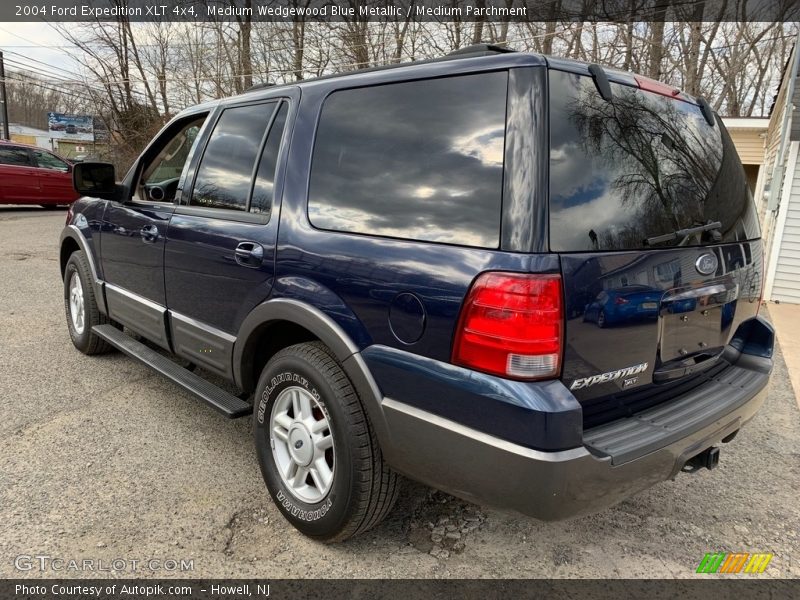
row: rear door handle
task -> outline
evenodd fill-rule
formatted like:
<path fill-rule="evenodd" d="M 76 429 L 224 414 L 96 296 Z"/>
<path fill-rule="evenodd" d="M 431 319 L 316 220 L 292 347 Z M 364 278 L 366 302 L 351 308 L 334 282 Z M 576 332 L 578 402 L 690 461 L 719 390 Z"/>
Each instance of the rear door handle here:
<path fill-rule="evenodd" d="M 148 242 L 153 242 L 157 240 L 159 236 L 159 229 L 154 225 L 151 224 L 143 226 L 140 230 L 140 234 L 143 241 Z"/>
<path fill-rule="evenodd" d="M 263 259 L 264 253 L 263 247 L 259 244 L 254 242 L 240 242 L 235 249 L 235 259 L 238 264 L 249 267 L 257 267 L 261 265 Z"/>

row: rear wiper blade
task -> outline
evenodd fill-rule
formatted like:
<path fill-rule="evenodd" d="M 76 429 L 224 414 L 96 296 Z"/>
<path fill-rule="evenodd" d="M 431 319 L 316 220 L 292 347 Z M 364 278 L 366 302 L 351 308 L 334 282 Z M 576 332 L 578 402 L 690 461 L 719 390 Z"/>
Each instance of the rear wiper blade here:
<path fill-rule="evenodd" d="M 677 239 L 681 239 L 680 245 L 691 236 L 700 233 L 717 230 L 721 229 L 722 225 L 720 221 L 715 221 L 699 226 L 678 230 L 671 233 L 650 237 L 644 240 L 644 245 L 648 246 Z M 718 235 L 721 241 L 721 236 L 717 233 L 714 237 L 716 242 Z"/>

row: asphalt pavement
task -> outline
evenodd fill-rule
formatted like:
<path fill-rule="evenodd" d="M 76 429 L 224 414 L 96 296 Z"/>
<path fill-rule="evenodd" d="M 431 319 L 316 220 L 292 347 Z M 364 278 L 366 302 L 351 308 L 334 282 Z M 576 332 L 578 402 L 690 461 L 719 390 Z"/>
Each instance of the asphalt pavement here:
<path fill-rule="evenodd" d="M 157 375 L 119 353 L 87 358 L 72 347 L 66 328 L 57 244 L 65 212 L 0 207 L 0 577 L 116 576 L 159 577 L 691 577 L 706 552 L 770 552 L 775 555 L 763 577 L 800 577 L 800 414 L 780 349 L 766 404 L 732 443 L 723 446 L 718 469 L 677 477 L 597 515 L 556 523 L 546 523 L 469 504 L 409 482 L 391 516 L 375 530 L 343 544 L 327 546 L 305 539 L 283 520 L 264 488 L 254 453 L 249 418 L 230 422 Z"/>

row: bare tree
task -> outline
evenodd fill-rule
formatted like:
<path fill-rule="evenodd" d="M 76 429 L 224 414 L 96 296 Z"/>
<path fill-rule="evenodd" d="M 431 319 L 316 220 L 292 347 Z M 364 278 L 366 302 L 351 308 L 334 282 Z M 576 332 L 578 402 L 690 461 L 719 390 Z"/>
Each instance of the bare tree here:
<path fill-rule="evenodd" d="M 75 94 L 93 106 L 93 112 L 106 115 L 116 140 L 132 152 L 139 150 L 166 118 L 188 105 L 237 93 L 258 82 L 289 83 L 309 77 L 404 61 L 439 57 L 475 42 L 501 43 L 516 49 L 570 57 L 645 74 L 695 95 L 704 95 L 721 114 L 736 116 L 766 114 L 790 50 L 795 23 L 758 22 L 749 17 L 738 22 L 720 22 L 720 15 L 727 2 L 743 6 L 742 0 L 707 3 L 703 0 L 685 4 L 684 14 L 668 13 L 662 2 L 655 7 L 654 22 L 589 23 L 564 14 L 561 0 L 548 3 L 550 20 L 542 23 L 503 21 L 463 21 L 451 16 L 447 22 L 418 21 L 406 13 L 393 20 L 371 20 L 359 14 L 341 22 L 295 21 L 255 22 L 245 14 L 228 21 L 221 20 L 198 23 L 133 23 L 123 17 L 113 21 L 53 25 L 75 49 L 69 52 L 81 66 L 81 84 Z M 41 99 L 49 106 L 67 106 L 75 98 L 65 97 Z M 288 0 L 294 8 L 308 8 L 313 0 Z M 26 122 L 37 122 L 32 112 L 22 114 Z M 644 0 L 625 0 L 630 9 Z M 586 11 L 595 6 L 594 0 L 586 0 Z M 352 8 L 364 3 L 352 0 Z M 667 16 L 684 21 L 666 21 Z M 510 7 L 514 0 L 503 0 Z"/>

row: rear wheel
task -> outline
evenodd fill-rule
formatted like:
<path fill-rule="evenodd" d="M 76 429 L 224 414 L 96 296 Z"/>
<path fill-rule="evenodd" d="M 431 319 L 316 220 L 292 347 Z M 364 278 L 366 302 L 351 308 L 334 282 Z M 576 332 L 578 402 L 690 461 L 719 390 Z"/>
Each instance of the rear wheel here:
<path fill-rule="evenodd" d="M 255 395 L 258 405 L 254 415 L 256 448 L 264 480 L 274 501 L 287 520 L 305 535 L 327 542 L 341 541 L 376 526 L 388 513 L 395 501 L 397 492 L 397 477 L 384 462 L 372 426 L 350 381 L 328 348 L 319 342 L 294 345 L 277 353 L 264 368 Z"/>
<path fill-rule="evenodd" d="M 111 346 L 92 332 L 92 326 L 108 323 L 107 318 L 99 310 L 96 300 L 91 277 L 91 272 L 86 258 L 83 252 L 79 250 L 72 253 L 67 262 L 64 275 L 64 297 L 66 317 L 70 336 L 74 346 L 83 353 L 89 355 L 102 353 L 110 350 Z"/>
<path fill-rule="evenodd" d="M 600 328 L 604 328 L 606 325 L 606 317 L 604 311 L 601 310 L 598 315 L 597 320 L 597 326 Z"/>

